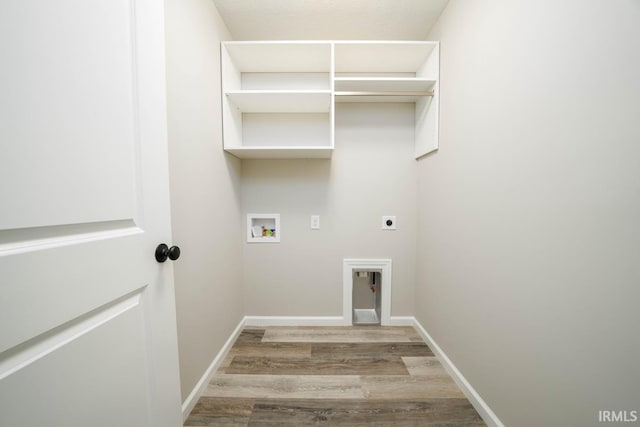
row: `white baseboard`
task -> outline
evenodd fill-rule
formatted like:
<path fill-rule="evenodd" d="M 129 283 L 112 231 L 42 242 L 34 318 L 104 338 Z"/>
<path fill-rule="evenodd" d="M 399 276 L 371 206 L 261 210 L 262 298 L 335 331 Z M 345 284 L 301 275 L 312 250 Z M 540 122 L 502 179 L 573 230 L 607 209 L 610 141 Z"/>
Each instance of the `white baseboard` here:
<path fill-rule="evenodd" d="M 266 326 L 344 326 L 344 318 L 341 316 L 245 316 L 245 326 L 257 326 L 261 327 Z"/>
<path fill-rule="evenodd" d="M 414 326 L 415 318 L 412 316 L 392 316 L 388 325 L 389 326 Z"/>
<path fill-rule="evenodd" d="M 250 316 L 245 316 L 245 326 L 265 327 L 266 326 L 350 326 L 350 324 L 345 324 L 345 317 L 337 316 Z M 413 326 L 415 321 L 414 316 L 392 316 L 387 326 Z"/>
<path fill-rule="evenodd" d="M 480 415 L 487 425 L 491 427 L 504 427 L 504 425 L 457 368 L 444 352 L 416 319 L 412 318 L 414 327 L 418 332 L 439 360 L 461 389 L 472 405 Z"/>
<path fill-rule="evenodd" d="M 185 421 L 203 393 L 212 377 L 226 356 L 245 325 L 246 317 L 240 320 L 240 321 L 223 346 L 211 363 L 192 391 L 182 404 L 182 412 L 183 422 Z"/>

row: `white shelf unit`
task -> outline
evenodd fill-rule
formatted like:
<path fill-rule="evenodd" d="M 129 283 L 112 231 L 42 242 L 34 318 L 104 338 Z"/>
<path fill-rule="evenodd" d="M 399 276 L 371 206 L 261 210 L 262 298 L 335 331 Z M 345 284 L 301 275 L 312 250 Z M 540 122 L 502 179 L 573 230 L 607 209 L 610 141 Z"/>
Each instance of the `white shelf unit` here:
<path fill-rule="evenodd" d="M 415 103 L 415 158 L 419 158 L 437 149 L 438 143 L 439 87 L 439 43 L 426 41 L 335 41 L 335 63 L 334 74 L 336 102 L 380 102 L 393 103 L 404 102 Z"/>
<path fill-rule="evenodd" d="M 332 44 L 328 42 L 223 42 L 221 46 L 223 133 L 225 150 L 241 158 L 329 158 L 334 148 L 333 135 L 334 106 L 332 84 Z"/>
<path fill-rule="evenodd" d="M 438 149 L 439 82 L 439 42 L 414 41 L 261 41 L 257 42 L 222 42 L 222 72 L 224 149 L 241 158 L 329 158 L 334 148 L 335 103 L 347 102 L 415 103 L 415 158 Z"/>

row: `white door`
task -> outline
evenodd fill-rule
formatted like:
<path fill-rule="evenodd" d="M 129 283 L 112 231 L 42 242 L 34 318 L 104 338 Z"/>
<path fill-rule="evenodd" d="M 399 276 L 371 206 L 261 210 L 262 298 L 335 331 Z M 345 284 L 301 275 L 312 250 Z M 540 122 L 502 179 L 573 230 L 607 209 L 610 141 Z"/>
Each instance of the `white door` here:
<path fill-rule="evenodd" d="M 163 1 L 153 0 L 1 0 L 0 5 L 0 426 L 62 426 L 66 427 L 181 426 L 172 262 L 157 263 L 153 254 L 158 243 L 170 243 L 165 105 Z"/>

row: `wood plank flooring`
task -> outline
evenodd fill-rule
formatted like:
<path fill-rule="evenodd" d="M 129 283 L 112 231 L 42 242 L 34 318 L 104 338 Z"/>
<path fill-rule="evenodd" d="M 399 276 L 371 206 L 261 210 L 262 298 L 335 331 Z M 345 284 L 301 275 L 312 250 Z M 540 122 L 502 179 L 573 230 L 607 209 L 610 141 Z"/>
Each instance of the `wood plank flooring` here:
<path fill-rule="evenodd" d="M 297 426 L 314 425 L 339 426 L 485 426 L 484 422 L 414 329 L 410 327 L 361 326 L 357 327 L 273 327 L 244 329 L 184 424 L 189 427 L 202 426 Z"/>

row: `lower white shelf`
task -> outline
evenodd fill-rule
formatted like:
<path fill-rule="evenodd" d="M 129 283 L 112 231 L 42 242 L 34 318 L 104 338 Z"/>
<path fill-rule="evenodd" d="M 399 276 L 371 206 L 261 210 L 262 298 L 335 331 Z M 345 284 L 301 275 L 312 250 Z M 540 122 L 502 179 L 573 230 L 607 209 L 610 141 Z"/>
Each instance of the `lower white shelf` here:
<path fill-rule="evenodd" d="M 246 159 L 285 159 L 308 158 L 331 158 L 333 151 L 333 147 L 294 147 L 288 146 L 286 147 L 256 146 L 245 147 L 225 148 L 226 151 L 239 158 Z"/>
<path fill-rule="evenodd" d="M 242 91 L 227 91 L 226 95 L 231 102 L 241 111 L 247 113 L 253 112 L 262 113 L 291 112 L 301 113 L 320 112 L 329 112 L 331 104 L 331 92 L 323 90 L 313 91 L 274 91 L 244 90 Z"/>

